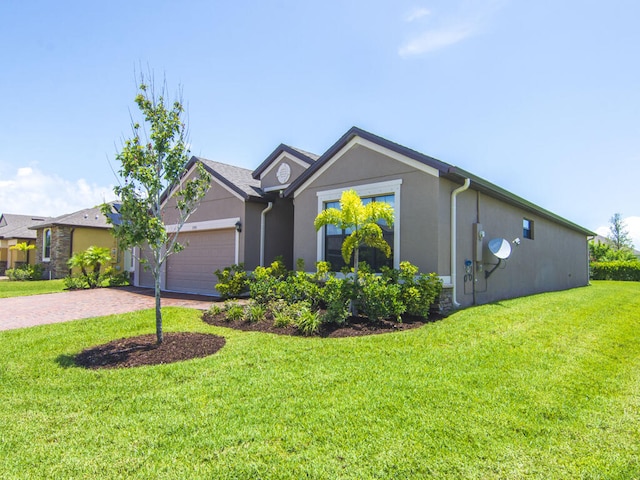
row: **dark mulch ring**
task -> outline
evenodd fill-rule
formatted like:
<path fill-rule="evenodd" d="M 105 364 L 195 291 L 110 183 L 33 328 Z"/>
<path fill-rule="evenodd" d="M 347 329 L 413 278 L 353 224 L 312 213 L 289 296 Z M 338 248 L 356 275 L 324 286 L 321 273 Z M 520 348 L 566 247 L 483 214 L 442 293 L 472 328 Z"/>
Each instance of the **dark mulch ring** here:
<path fill-rule="evenodd" d="M 163 344 L 157 345 L 155 334 L 120 339 L 101 345 L 86 349 L 75 357 L 75 365 L 90 369 L 102 369 L 127 368 L 150 365 L 166 364 L 196 358 L 206 357 L 215 353 L 225 345 L 225 338 L 216 335 L 199 333 L 179 332 L 175 333 L 163 333 Z"/>
<path fill-rule="evenodd" d="M 315 336 L 332 338 L 362 336 L 394 332 L 417 328 L 442 318 L 433 314 L 426 318 L 406 315 L 402 317 L 402 322 L 383 320 L 372 322 L 366 317 L 361 316 L 348 318 L 344 325 L 340 325 L 332 323 L 323 323 Z M 270 317 L 258 322 L 251 322 L 243 320 L 229 321 L 224 313 L 214 315 L 206 311 L 203 315 L 203 320 L 210 325 L 232 328 L 245 331 L 254 331 L 294 336 L 305 336 L 295 326 L 279 327 L 274 326 L 273 321 Z"/>

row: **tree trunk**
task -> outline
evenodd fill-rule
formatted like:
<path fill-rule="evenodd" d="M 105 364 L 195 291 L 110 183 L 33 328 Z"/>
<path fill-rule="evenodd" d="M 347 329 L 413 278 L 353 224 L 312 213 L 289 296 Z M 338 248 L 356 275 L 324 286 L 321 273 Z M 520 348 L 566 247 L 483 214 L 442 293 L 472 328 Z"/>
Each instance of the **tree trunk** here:
<path fill-rule="evenodd" d="M 351 300 L 350 305 L 350 311 L 351 315 L 355 317 L 358 313 L 357 308 L 356 301 L 358 297 L 359 286 L 358 277 L 359 255 L 359 249 L 357 246 L 354 251 L 354 294 Z"/>
<path fill-rule="evenodd" d="M 162 344 L 163 340 L 162 318 L 161 305 L 160 277 L 159 271 L 154 272 L 155 288 L 155 300 L 156 322 L 156 327 L 157 345 Z"/>

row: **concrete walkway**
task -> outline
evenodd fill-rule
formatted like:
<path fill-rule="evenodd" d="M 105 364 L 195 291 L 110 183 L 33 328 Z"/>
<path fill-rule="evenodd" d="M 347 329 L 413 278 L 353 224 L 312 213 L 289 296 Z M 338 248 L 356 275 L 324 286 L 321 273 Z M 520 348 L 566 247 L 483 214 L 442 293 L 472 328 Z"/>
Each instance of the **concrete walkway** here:
<path fill-rule="evenodd" d="M 81 290 L 58 293 L 6 298 L 0 298 L 0 330 L 6 330 L 94 317 L 124 313 L 156 307 L 152 289 L 133 287 L 119 287 L 117 288 L 103 288 L 91 290 Z M 213 297 L 181 294 L 162 293 L 162 307 L 171 306 L 179 306 L 207 310 L 215 300 Z"/>

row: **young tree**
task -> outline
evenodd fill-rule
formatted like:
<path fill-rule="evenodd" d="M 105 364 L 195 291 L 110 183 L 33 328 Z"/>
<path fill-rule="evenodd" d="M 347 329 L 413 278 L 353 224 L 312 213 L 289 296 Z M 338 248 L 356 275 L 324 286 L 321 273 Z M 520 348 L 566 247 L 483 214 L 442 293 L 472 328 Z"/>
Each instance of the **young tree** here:
<path fill-rule="evenodd" d="M 614 250 L 618 251 L 626 249 L 633 249 L 633 244 L 632 242 L 625 224 L 621 217 L 621 213 L 615 213 L 610 219 L 610 228 L 609 226 L 610 233 L 608 237 Z"/>
<path fill-rule="evenodd" d="M 183 119 L 184 109 L 180 99 L 170 102 L 166 101 L 166 83 L 158 95 L 154 93 L 153 82 L 147 83 L 143 75 L 135 102 L 144 117 L 146 128 L 142 129 L 139 123 L 132 121 L 132 138 L 125 140 L 123 148 L 116 158 L 121 164 L 120 175 L 124 181 L 113 189 L 121 202 L 117 209 L 119 214 L 114 221 L 110 205 L 103 205 L 103 212 L 114 226 L 113 231 L 122 248 L 138 247 L 148 252 L 144 261 L 145 267 L 150 269 L 154 277 L 157 344 L 163 341 L 160 283 L 161 268 L 168 256 L 185 248 L 178 241 L 178 235 L 182 227 L 206 193 L 210 184 L 210 176 L 199 161 L 194 164 L 195 173 L 188 178 L 183 178 L 189 159 L 186 129 Z M 172 227 L 169 231 L 164 223 L 163 206 L 171 199 L 176 202 L 177 222 L 172 222 Z"/>
<path fill-rule="evenodd" d="M 382 230 L 378 222 L 383 219 L 390 227 L 394 221 L 394 210 L 389 204 L 382 202 L 371 202 L 365 205 L 357 193 L 353 190 L 347 190 L 342 193 L 340 201 L 340 209 L 328 208 L 319 213 L 314 222 L 316 231 L 325 226 L 332 225 L 344 230 L 353 230 L 344 241 L 341 250 L 342 256 L 346 264 L 350 264 L 352 254 L 354 258 L 354 274 L 356 291 L 358 285 L 359 248 L 364 245 L 379 249 L 388 257 L 391 253 L 391 248 L 384 239 Z M 351 310 L 354 314 L 355 305 L 352 300 Z M 354 298 L 358 297 L 355 291 Z"/>

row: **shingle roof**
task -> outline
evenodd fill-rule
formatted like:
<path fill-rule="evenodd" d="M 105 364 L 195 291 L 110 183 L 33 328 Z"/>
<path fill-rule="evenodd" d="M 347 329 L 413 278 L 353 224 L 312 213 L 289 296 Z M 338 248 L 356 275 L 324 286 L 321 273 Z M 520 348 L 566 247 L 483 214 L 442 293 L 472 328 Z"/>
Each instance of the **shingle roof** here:
<path fill-rule="evenodd" d="M 203 164 L 208 171 L 217 179 L 242 196 L 245 200 L 251 198 L 262 198 L 264 194 L 260 187 L 260 181 L 256 180 L 252 177 L 252 171 L 247 169 L 203 158 L 199 157 L 193 157 Z"/>
<path fill-rule="evenodd" d="M 113 228 L 107 221 L 106 217 L 101 212 L 100 206 L 96 206 L 50 219 L 42 224 L 31 228 L 36 229 L 53 226 L 72 226 L 81 227 L 104 228 Z"/>
<path fill-rule="evenodd" d="M 0 238 L 31 239 L 36 239 L 36 234 L 34 230 L 30 230 L 30 228 L 42 224 L 51 219 L 48 217 L 29 215 L 2 214 L 0 217 Z"/>
<path fill-rule="evenodd" d="M 472 187 L 489 195 L 545 217 L 556 222 L 587 235 L 591 236 L 595 234 L 587 229 L 565 219 L 495 185 L 462 169 L 432 157 L 426 155 L 356 127 L 352 127 L 331 147 L 285 190 L 284 195 L 288 196 L 292 194 L 310 178 L 342 148 L 350 142 L 356 136 L 369 141 L 436 169 L 440 172 L 440 175 L 457 182 L 469 178 Z"/>

